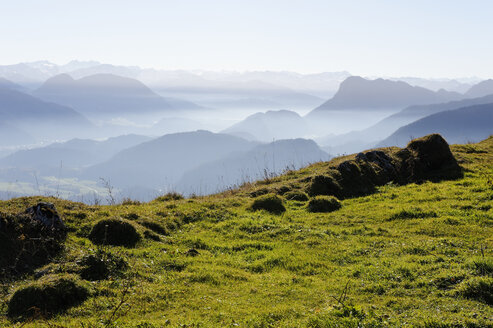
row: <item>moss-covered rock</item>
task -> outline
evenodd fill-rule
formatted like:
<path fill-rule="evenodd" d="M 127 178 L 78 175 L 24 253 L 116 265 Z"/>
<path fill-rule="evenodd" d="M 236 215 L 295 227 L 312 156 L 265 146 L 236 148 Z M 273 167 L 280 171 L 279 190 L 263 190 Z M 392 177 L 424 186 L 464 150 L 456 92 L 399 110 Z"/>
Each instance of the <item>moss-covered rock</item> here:
<path fill-rule="evenodd" d="M 437 181 L 445 179 L 455 179 L 462 176 L 462 171 L 451 151 L 447 142 L 438 134 L 433 134 L 413 140 L 403 149 L 396 154 L 400 160 L 399 167 L 399 180 L 404 183 L 415 182 L 419 182 L 424 180 Z"/>
<path fill-rule="evenodd" d="M 335 197 L 331 196 L 316 196 L 310 200 L 307 206 L 307 210 L 310 212 L 320 213 L 321 212 L 331 212 L 337 210 L 341 208 L 341 205 L 339 201 Z"/>
<path fill-rule="evenodd" d="M 28 318 L 34 316 L 37 312 L 44 317 L 48 317 L 55 314 L 63 312 L 70 308 L 79 304 L 86 300 L 90 293 L 87 287 L 82 284 L 75 276 L 69 275 L 50 275 L 28 285 L 21 287 L 15 291 L 8 303 L 8 316 L 12 318 Z"/>
<path fill-rule="evenodd" d="M 98 222 L 92 229 L 89 238 L 94 244 L 103 245 L 108 245 L 132 247 L 142 238 L 132 223 L 126 220 L 115 218 L 111 218 L 109 219 L 104 219 Z"/>
<path fill-rule="evenodd" d="M 286 211 L 286 209 L 284 206 L 282 198 L 275 194 L 269 194 L 258 197 L 254 200 L 250 208 L 255 211 L 260 210 L 265 210 L 268 212 L 276 214 L 280 214 Z"/>

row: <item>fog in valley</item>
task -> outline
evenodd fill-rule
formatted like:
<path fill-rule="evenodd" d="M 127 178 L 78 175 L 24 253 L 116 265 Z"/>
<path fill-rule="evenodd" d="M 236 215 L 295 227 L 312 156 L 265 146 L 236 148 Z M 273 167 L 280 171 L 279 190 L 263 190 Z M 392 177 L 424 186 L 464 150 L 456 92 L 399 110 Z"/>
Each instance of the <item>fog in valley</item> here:
<path fill-rule="evenodd" d="M 163 70 L 76 61 L 63 65 L 42 61 L 0 66 L 0 199 L 31 195 L 51 195 L 92 204 L 119 202 L 127 198 L 146 202 L 168 192 L 178 192 L 188 196 L 216 193 L 261 179 L 268 178 L 343 154 L 353 153 L 379 146 L 404 146 L 410 139 L 438 131 L 450 142 L 474 142 L 493 134 L 493 81 L 477 79 L 437 79 L 354 76 L 344 71 L 313 74 L 302 74 L 293 72 L 253 71 L 246 72 Z"/>

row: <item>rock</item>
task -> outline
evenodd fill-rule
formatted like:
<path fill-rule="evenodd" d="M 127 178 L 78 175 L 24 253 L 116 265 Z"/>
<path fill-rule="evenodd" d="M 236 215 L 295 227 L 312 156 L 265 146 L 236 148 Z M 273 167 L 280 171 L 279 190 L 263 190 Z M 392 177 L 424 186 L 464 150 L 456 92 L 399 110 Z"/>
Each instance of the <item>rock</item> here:
<path fill-rule="evenodd" d="M 29 216 L 33 220 L 37 221 L 44 225 L 47 228 L 55 230 L 65 230 L 65 226 L 53 203 L 39 202 L 38 204 L 29 208 L 25 209 L 25 214 Z"/>

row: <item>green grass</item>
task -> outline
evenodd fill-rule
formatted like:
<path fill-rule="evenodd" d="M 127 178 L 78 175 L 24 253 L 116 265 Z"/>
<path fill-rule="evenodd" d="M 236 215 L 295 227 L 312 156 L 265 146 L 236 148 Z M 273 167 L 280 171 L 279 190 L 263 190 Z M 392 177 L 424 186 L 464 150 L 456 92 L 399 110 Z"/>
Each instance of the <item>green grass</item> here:
<path fill-rule="evenodd" d="M 217 195 L 187 199 L 167 197 L 145 204 L 127 202 L 123 205 L 91 206 L 52 198 L 32 197 L 0 202 L 0 212 L 16 213 L 41 200 L 54 202 L 69 229 L 65 253 L 35 273 L 4 282 L 0 299 L 0 327 L 22 326 L 6 318 L 8 300 L 18 287 L 34 282 L 40 274 L 80 273 L 80 260 L 99 251 L 87 238 L 94 224 L 103 219 L 118 217 L 131 221 L 143 238 L 132 248 L 113 246 L 99 246 L 127 264 L 122 272 L 90 283 L 93 290 L 88 300 L 53 318 L 25 322 L 23 327 L 327 327 L 492 327 L 493 309 L 490 305 L 493 253 L 493 137 L 479 144 L 453 146 L 452 151 L 465 170 L 464 179 L 399 186 L 389 183 L 368 196 L 344 199 L 340 210 L 328 213 L 309 213 L 304 202 L 284 199 L 286 211 L 281 214 L 250 210 L 255 195 L 273 193 L 283 189 L 306 191 L 309 177 L 323 174 L 348 157 L 312 166 Z M 159 241 L 144 237 L 147 231 L 159 236 Z"/>

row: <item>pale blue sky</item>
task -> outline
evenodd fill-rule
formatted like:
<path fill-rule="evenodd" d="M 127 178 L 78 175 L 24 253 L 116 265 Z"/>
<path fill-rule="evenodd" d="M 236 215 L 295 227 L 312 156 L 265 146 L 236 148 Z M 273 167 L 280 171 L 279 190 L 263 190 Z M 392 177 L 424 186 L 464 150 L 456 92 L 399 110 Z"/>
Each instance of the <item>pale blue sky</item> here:
<path fill-rule="evenodd" d="M 457 77 L 473 76 L 493 77 L 493 0 L 362 0 L 358 1 L 302 0 L 228 0 L 159 0 L 86 0 L 82 1 L 62 0 L 0 0 L 0 64 L 10 64 L 24 61 L 47 60 L 62 64 L 74 59 L 95 60 L 116 64 L 172 69 L 241 70 L 286 70 L 302 72 L 314 72 L 347 70 L 354 74 L 388 76 Z"/>

